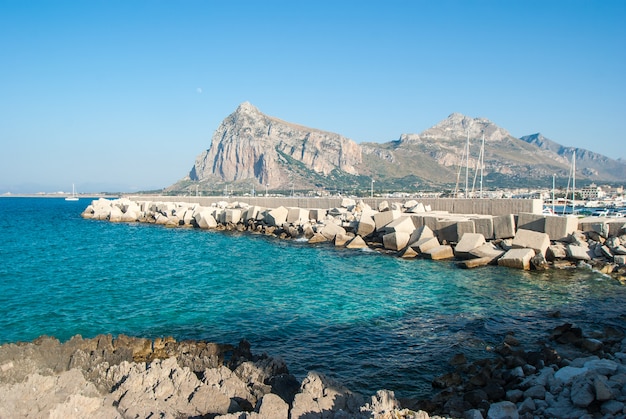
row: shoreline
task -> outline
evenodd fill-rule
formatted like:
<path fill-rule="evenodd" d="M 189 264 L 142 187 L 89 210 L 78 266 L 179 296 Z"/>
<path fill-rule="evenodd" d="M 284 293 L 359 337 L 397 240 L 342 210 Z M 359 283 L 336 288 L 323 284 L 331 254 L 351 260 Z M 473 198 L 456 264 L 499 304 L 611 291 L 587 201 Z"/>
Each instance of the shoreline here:
<path fill-rule="evenodd" d="M 338 206 L 330 208 L 275 207 L 268 208 L 237 201 L 217 201 L 207 207 L 195 202 L 163 201 L 135 201 L 128 198 L 109 200 L 101 198 L 90 203 L 81 214 L 82 218 L 127 223 L 137 222 L 173 227 L 193 228 L 245 232 L 287 239 L 304 240 L 311 244 L 325 243 L 349 249 L 362 249 L 367 248 L 406 259 L 417 258 L 454 261 L 460 267 L 469 269 L 487 265 L 494 265 L 523 270 L 540 270 L 579 267 L 591 268 L 626 284 L 626 219 L 598 217 L 579 218 L 571 216 L 564 217 L 522 212 L 518 214 L 493 215 L 481 214 L 457 214 L 442 210 L 433 210 L 430 206 L 414 200 L 395 202 L 381 201 L 375 209 L 363 201 L 343 198 Z"/>
<path fill-rule="evenodd" d="M 521 418 L 622 417 L 626 412 L 626 339 L 624 331 L 606 325 L 602 331 L 585 333 L 574 325 L 566 323 L 547 331 L 545 339 L 532 349 L 523 348 L 515 337 L 514 331 L 508 332 L 501 343 L 490 350 L 490 358 L 468 360 L 464 353 L 457 353 L 432 381 L 432 387 L 441 390 L 429 399 L 397 399 L 393 391 L 381 389 L 372 395 L 357 394 L 331 378 L 311 370 L 302 381 L 295 378 L 280 357 L 253 354 L 249 343 L 243 340 L 237 345 L 188 340 L 179 342 L 170 337 L 150 339 L 125 336 L 99 335 L 89 340 L 77 335 L 62 343 L 53 337 L 43 336 L 31 342 L 0 344 L 0 395 L 4 401 L 0 408 L 0 417 L 50 416 L 115 418 L 160 416 L 169 417 L 207 417 L 224 419 L 245 418 L 303 418 L 318 417 L 341 418 L 460 418 L 512 417 Z"/>

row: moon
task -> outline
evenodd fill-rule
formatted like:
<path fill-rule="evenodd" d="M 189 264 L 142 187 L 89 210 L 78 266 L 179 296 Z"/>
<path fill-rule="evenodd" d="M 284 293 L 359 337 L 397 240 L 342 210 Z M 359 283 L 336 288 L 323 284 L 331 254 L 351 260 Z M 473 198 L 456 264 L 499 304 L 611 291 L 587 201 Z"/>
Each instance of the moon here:
<path fill-rule="evenodd" d="M 201 94 L 202 92 L 202 88 L 198 87 L 196 90 L 198 94 Z"/>

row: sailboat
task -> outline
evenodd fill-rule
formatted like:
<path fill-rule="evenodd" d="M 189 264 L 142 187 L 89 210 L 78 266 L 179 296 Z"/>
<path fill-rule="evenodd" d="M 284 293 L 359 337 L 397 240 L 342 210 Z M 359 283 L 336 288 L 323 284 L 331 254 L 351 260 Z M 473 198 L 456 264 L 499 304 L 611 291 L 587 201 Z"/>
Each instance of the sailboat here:
<path fill-rule="evenodd" d="M 79 199 L 77 195 L 76 194 L 74 184 L 72 186 L 72 195 L 65 198 L 66 201 L 78 201 Z"/>

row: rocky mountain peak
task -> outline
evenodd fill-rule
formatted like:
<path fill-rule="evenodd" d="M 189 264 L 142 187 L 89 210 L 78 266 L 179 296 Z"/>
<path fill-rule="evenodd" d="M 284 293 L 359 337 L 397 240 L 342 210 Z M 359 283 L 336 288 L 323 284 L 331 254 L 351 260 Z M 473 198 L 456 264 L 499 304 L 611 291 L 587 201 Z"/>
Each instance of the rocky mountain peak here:
<path fill-rule="evenodd" d="M 287 186 L 296 180 L 300 183 L 312 182 L 304 172 L 311 171 L 321 176 L 327 176 L 336 169 L 349 174 L 357 174 L 356 165 L 361 162 L 361 148 L 354 142 L 338 134 L 313 129 L 290 123 L 265 115 L 249 102 L 244 102 L 220 124 L 213 136 L 210 148 L 198 156 L 189 176 L 191 180 L 202 181 L 212 179 L 226 182 L 247 181 L 276 188 Z M 298 174 L 293 171 L 293 163 L 300 163 L 303 167 L 302 179 L 294 179 Z"/>
<path fill-rule="evenodd" d="M 250 102 L 246 101 L 239 105 L 235 111 L 235 114 L 260 114 L 260 111 L 253 105 Z"/>
<path fill-rule="evenodd" d="M 480 138 L 484 134 L 487 141 L 501 141 L 506 138 L 512 137 L 508 131 L 498 126 L 486 118 L 472 118 L 459 113 L 453 113 L 434 126 L 421 133 L 419 137 L 440 140 L 448 139 L 455 140 L 466 138 L 469 134 L 470 138 Z"/>

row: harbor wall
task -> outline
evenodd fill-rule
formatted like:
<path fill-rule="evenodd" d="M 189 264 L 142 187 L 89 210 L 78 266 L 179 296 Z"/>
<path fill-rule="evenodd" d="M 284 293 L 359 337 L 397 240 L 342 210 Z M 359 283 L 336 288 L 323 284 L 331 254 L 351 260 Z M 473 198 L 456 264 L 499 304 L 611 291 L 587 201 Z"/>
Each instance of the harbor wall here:
<path fill-rule="evenodd" d="M 373 208 L 377 208 L 379 203 L 383 201 L 401 203 L 410 200 L 414 200 L 425 205 L 429 205 L 433 211 L 447 211 L 452 214 L 502 215 L 526 213 L 541 214 L 543 209 L 543 200 L 539 199 L 480 199 L 444 198 L 390 198 L 356 198 L 355 200 L 361 200 Z M 322 197 L 318 198 L 300 197 L 281 197 L 219 196 L 206 197 L 198 196 L 168 196 L 146 195 L 127 195 L 130 199 L 138 201 L 145 200 L 169 202 L 177 202 L 198 203 L 206 207 L 221 201 L 232 202 L 244 202 L 250 205 L 268 208 L 287 207 L 295 207 L 308 209 L 317 208 L 328 209 L 341 206 L 342 197 Z"/>

